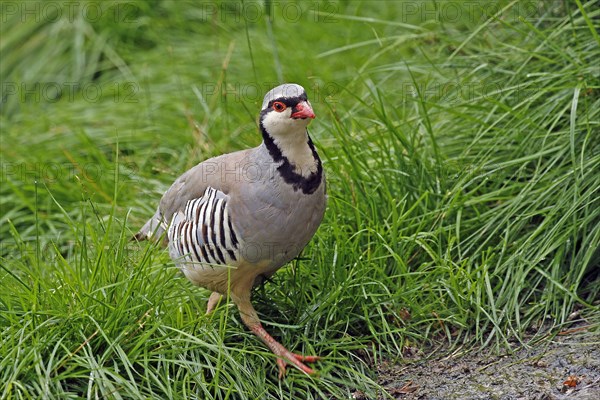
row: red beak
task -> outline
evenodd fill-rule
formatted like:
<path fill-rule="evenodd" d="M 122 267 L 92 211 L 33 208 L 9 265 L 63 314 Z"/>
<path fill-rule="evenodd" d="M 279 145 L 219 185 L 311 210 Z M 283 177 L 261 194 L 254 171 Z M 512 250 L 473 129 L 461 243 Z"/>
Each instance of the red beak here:
<path fill-rule="evenodd" d="M 291 114 L 291 118 L 295 118 L 296 119 L 300 118 L 302 119 L 309 118 L 314 119 L 315 115 L 310 105 L 307 101 L 303 101 L 295 106 L 294 109 L 296 111 Z"/>

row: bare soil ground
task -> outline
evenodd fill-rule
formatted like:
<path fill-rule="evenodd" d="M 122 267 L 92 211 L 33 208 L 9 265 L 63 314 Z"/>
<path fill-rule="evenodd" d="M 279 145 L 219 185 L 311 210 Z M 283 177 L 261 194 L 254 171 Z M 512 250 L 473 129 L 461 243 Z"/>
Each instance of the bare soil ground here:
<path fill-rule="evenodd" d="M 600 400 L 600 330 L 591 331 L 589 326 L 581 324 L 559 334 L 520 348 L 507 355 L 493 354 L 490 350 L 477 353 L 473 352 L 461 356 L 444 349 L 434 349 L 403 359 L 401 364 L 385 362 L 378 366 L 378 381 L 395 399 L 420 400 L 479 399 L 560 400 L 565 399 Z M 355 393 L 355 399 L 361 399 L 361 393 Z"/>

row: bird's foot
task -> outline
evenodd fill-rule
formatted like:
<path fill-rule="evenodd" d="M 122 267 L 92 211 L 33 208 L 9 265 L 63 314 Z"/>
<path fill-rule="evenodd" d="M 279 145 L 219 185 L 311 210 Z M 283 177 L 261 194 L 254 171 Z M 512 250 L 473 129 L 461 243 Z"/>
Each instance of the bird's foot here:
<path fill-rule="evenodd" d="M 307 374 L 311 375 L 315 375 L 317 372 L 303 363 L 311 363 L 320 360 L 321 358 L 317 356 L 306 356 L 299 354 L 293 353 L 287 349 L 266 332 L 260 323 L 254 323 L 252 324 L 247 324 L 250 329 L 267 345 L 276 356 L 278 356 L 277 363 L 279 370 L 279 379 L 282 379 L 285 375 L 287 365 L 292 365 Z"/>
<path fill-rule="evenodd" d="M 321 358 L 318 356 L 306 356 L 299 354 L 293 353 L 284 348 L 283 349 L 282 354 L 278 354 L 281 358 L 277 358 L 277 364 L 279 368 L 279 379 L 283 379 L 286 373 L 286 368 L 289 363 L 293 364 L 295 366 L 299 369 L 307 374 L 311 375 L 315 375 L 316 371 L 312 369 L 303 363 L 312 363 L 320 360 Z"/>

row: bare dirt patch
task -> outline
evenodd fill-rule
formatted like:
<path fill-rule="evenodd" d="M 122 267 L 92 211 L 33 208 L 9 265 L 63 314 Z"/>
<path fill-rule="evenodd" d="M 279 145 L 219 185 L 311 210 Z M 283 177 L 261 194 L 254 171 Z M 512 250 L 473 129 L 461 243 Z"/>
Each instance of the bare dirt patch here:
<path fill-rule="evenodd" d="M 600 330 L 590 331 L 589 327 L 583 325 L 565 331 L 558 335 L 518 349 L 507 355 L 494 354 L 490 351 L 473 352 L 463 355 L 452 353 L 443 348 L 424 352 L 427 356 L 415 355 L 398 363 L 383 362 L 378 367 L 378 381 L 394 398 L 411 400 L 416 399 L 446 400 L 457 399 L 482 399 L 556 400 L 569 399 L 596 400 L 600 399 Z M 356 393 L 355 398 L 360 399 L 362 394 Z"/>

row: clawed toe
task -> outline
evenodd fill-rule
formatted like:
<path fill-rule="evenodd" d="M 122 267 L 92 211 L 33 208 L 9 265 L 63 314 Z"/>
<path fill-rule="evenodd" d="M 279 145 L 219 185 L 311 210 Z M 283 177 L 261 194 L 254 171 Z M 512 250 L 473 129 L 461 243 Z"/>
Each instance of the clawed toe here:
<path fill-rule="evenodd" d="M 279 368 L 279 379 L 283 379 L 286 373 L 286 369 L 288 364 L 292 364 L 293 365 L 305 373 L 309 375 L 315 375 L 317 372 L 303 363 L 312 363 L 320 360 L 322 358 L 318 356 L 306 356 L 299 354 L 288 352 L 289 354 L 281 355 L 287 357 L 277 359 L 277 364 Z"/>

